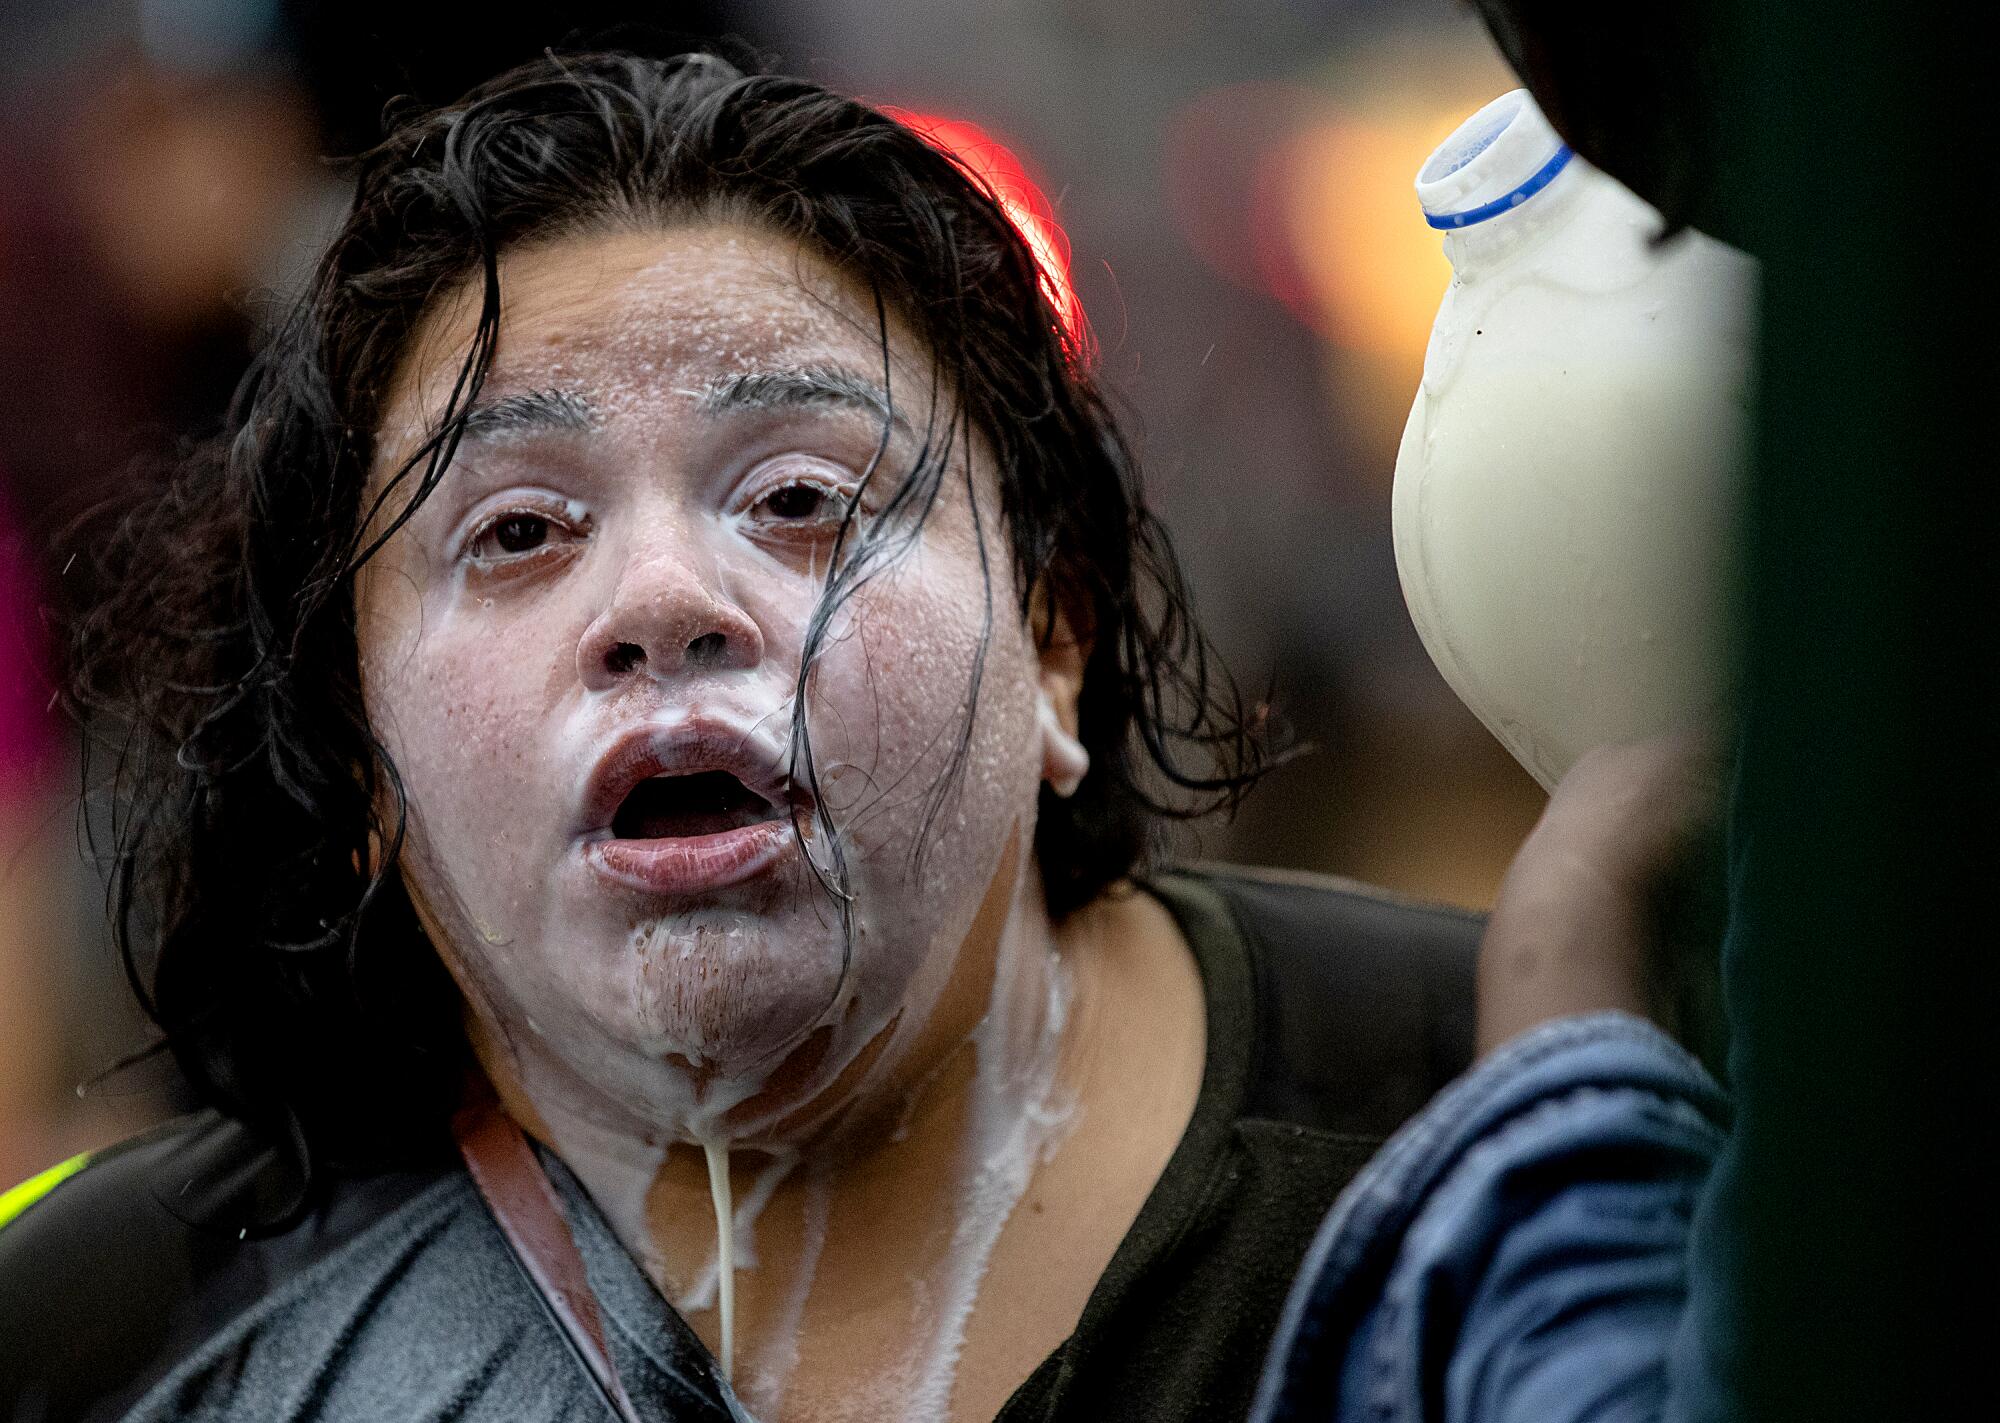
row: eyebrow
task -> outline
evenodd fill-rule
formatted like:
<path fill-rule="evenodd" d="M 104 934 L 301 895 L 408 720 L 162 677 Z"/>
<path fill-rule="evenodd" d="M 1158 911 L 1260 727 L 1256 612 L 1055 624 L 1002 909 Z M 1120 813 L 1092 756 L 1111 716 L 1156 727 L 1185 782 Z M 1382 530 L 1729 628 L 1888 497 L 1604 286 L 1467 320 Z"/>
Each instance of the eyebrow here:
<path fill-rule="evenodd" d="M 908 424 L 894 407 L 887 390 L 874 381 L 842 367 L 814 365 L 801 367 L 741 372 L 718 379 L 695 393 L 704 414 L 716 415 L 740 411 L 762 411 L 832 406 L 860 409 L 907 432 Z"/>
<path fill-rule="evenodd" d="M 860 409 L 906 433 L 910 429 L 883 386 L 852 371 L 837 366 L 817 365 L 741 372 L 722 377 L 697 390 L 684 392 L 695 397 L 703 414 L 713 416 L 737 412 L 836 407 Z M 464 416 L 460 443 L 498 441 L 541 434 L 590 433 L 599 427 L 597 410 L 581 392 L 565 389 L 545 389 L 519 393 L 473 406 Z"/>
<path fill-rule="evenodd" d="M 465 415 L 460 436 L 461 441 L 488 441 L 548 433 L 588 433 L 597 427 L 597 414 L 584 395 L 572 390 L 548 389 L 521 393 L 474 405 Z"/>

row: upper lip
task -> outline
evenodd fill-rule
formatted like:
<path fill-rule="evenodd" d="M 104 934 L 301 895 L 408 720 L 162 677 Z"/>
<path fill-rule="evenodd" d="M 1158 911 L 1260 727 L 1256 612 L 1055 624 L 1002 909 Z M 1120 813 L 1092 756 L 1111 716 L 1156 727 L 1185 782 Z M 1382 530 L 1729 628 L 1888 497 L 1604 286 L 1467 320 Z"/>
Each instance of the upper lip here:
<path fill-rule="evenodd" d="M 801 798 L 788 773 L 786 746 L 764 730 L 762 722 L 743 722 L 700 712 L 652 721 L 622 731 L 596 761 L 588 777 L 583 798 L 582 826 L 585 833 L 608 831 L 622 803 L 637 785 L 650 778 L 720 771 L 734 775 L 744 786 L 783 812 Z"/>

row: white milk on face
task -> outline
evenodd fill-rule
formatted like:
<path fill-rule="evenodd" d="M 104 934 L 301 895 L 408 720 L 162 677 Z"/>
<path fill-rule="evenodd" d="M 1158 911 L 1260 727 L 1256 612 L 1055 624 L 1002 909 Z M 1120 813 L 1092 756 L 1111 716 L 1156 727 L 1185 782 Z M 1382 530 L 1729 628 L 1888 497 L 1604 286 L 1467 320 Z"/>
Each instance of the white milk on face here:
<path fill-rule="evenodd" d="M 1413 622 L 1450 686 L 1531 773 L 1549 787 L 1588 749 L 1708 720 L 1726 710 L 1732 543 L 1753 338 L 1754 262 L 1693 231 L 1655 249 L 1662 221 L 1648 205 L 1565 149 L 1523 90 L 1483 108 L 1431 156 L 1416 186 L 1433 225 L 1470 217 L 1443 239 L 1455 273 L 1434 326 L 1423 377 L 1398 454 L 1393 504 L 1395 555 Z"/>

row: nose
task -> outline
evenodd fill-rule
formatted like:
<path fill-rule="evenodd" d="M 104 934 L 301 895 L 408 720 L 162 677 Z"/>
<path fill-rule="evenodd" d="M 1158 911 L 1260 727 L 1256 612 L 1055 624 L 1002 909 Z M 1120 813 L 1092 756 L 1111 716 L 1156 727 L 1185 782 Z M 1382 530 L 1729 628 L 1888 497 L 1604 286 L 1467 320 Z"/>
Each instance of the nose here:
<path fill-rule="evenodd" d="M 609 605 L 586 627 L 577 649 L 578 669 L 583 684 L 592 690 L 610 690 L 636 674 L 662 678 L 685 674 L 756 666 L 763 657 L 763 638 L 756 622 L 685 559 L 663 554 L 628 567 Z"/>

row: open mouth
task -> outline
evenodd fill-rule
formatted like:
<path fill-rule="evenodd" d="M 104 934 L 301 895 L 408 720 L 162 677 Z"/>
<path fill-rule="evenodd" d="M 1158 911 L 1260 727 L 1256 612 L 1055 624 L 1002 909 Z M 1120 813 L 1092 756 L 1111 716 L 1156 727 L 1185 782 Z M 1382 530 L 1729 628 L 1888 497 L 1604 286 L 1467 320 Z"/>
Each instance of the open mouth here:
<path fill-rule="evenodd" d="M 628 840 L 678 840 L 717 835 L 764 823 L 789 820 L 789 810 L 749 789 L 742 781 L 728 771 L 711 770 L 689 774 L 655 776 L 638 782 L 619 805 L 610 826 L 613 838 Z"/>

